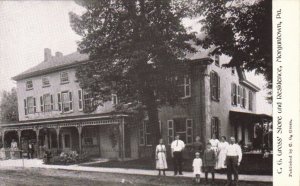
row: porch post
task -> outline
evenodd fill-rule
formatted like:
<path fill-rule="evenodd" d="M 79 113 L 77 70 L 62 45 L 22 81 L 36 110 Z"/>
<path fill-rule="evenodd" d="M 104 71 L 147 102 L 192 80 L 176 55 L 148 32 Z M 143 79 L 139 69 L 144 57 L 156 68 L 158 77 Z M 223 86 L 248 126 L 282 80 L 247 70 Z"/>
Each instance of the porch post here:
<path fill-rule="evenodd" d="M 4 130 L 1 132 L 2 134 L 1 138 L 2 136 L 2 143 L 4 149 L 5 147 L 5 140 L 4 142 L 5 138 L 5 130 Z"/>
<path fill-rule="evenodd" d="M 40 149 L 39 145 L 40 147 L 39 140 L 39 129 L 37 128 L 35 129 L 36 135 L 36 140 L 37 148 L 36 146 L 37 150 L 37 157 L 40 157 Z"/>
<path fill-rule="evenodd" d="M 21 140 L 21 132 L 22 132 L 19 128 L 17 131 L 18 136 L 19 148 L 22 149 Z"/>
<path fill-rule="evenodd" d="M 57 147 L 58 151 L 60 148 L 59 137 L 60 133 L 60 129 L 58 126 L 56 129 L 57 143 Z"/>
<path fill-rule="evenodd" d="M 79 125 L 75 128 L 77 128 L 79 136 L 79 152 L 81 155 L 82 151 L 82 138 L 81 140 L 82 127 L 83 126 Z"/>

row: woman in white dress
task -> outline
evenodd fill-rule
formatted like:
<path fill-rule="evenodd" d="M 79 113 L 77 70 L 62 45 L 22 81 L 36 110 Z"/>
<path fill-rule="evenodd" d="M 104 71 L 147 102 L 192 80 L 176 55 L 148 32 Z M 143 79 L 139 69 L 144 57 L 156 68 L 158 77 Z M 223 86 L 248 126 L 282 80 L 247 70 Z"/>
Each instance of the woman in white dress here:
<path fill-rule="evenodd" d="M 227 143 L 226 138 L 227 137 L 223 136 L 222 135 L 221 140 L 218 144 L 218 156 L 217 156 L 218 158 L 216 166 L 216 169 L 222 169 L 226 168 L 225 162 L 226 158 L 226 149 L 228 145 L 228 141 Z"/>
<path fill-rule="evenodd" d="M 216 139 L 216 137 L 214 133 L 212 136 L 212 140 L 211 138 L 209 141 L 211 145 L 211 150 L 212 148 L 215 152 L 217 156 L 217 154 L 219 141 L 220 140 Z"/>
<path fill-rule="evenodd" d="M 163 175 L 165 176 L 165 171 L 168 167 L 167 168 L 166 153 L 166 148 L 164 144 L 163 143 L 163 139 L 161 139 L 160 138 L 159 143 L 156 147 L 156 168 L 159 172 L 158 176 L 159 175 L 161 175 L 161 171 L 163 171 Z"/>

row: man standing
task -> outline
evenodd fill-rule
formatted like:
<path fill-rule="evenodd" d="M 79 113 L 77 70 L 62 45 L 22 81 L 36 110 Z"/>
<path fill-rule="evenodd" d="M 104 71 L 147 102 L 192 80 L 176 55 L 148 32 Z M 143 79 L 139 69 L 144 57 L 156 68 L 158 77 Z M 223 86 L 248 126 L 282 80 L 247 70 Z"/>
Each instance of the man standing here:
<path fill-rule="evenodd" d="M 236 138 L 232 137 L 230 139 L 230 144 L 227 146 L 226 151 L 226 156 L 227 174 L 227 186 L 230 186 L 232 182 L 232 174 L 234 174 L 234 185 L 236 185 L 237 186 L 238 182 L 238 166 L 239 166 L 242 159 L 242 154 L 241 147 L 237 144 L 235 143 L 235 139 Z"/>
<path fill-rule="evenodd" d="M 174 175 L 178 175 L 177 174 L 179 171 L 179 175 L 183 175 L 182 172 L 182 151 L 185 147 L 185 145 L 184 143 L 180 138 L 179 134 L 176 134 L 175 139 L 171 144 L 171 155 L 173 159 L 174 165 Z"/>

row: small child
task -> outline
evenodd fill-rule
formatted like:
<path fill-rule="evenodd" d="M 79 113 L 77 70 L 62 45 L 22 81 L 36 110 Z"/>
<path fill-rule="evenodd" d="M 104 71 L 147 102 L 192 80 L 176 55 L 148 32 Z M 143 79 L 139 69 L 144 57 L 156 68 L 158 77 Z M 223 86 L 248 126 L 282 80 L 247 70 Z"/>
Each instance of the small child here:
<path fill-rule="evenodd" d="M 193 161 L 193 170 L 195 177 L 195 179 L 196 183 L 200 183 L 200 177 L 201 173 L 202 161 L 200 157 L 200 153 L 198 152 L 196 152 L 195 155 L 195 159 Z"/>
<path fill-rule="evenodd" d="M 215 168 L 214 170 L 216 163 L 216 156 L 215 151 L 211 148 L 211 144 L 209 143 L 207 143 L 207 147 L 205 151 L 204 150 L 203 161 L 203 170 L 205 173 L 205 177 L 206 183 L 208 180 L 208 173 L 211 173 L 212 175 L 212 183 L 214 182 L 214 178 L 215 174 L 214 176 Z"/>

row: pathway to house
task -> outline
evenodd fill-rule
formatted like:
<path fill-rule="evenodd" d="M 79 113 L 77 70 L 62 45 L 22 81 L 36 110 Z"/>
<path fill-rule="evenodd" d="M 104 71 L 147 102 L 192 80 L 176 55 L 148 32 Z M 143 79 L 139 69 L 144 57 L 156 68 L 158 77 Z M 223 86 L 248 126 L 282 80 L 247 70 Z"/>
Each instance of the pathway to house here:
<path fill-rule="evenodd" d="M 83 165 L 85 164 L 77 165 L 47 165 L 43 164 L 42 160 L 38 159 L 19 159 L 15 160 L 4 160 L 0 161 L 0 169 L 6 169 L 19 167 L 30 168 L 41 168 L 56 169 L 65 170 L 86 171 L 95 172 L 118 173 L 125 174 L 146 175 L 157 175 L 157 171 L 155 170 L 146 170 L 134 169 L 118 168 L 96 167 L 88 167 Z M 249 181 L 268 182 L 272 182 L 273 178 L 272 176 L 260 175 L 240 175 L 238 180 L 245 181 Z M 224 180 L 226 179 L 226 175 L 224 174 L 216 174 L 215 178 L 217 179 Z M 193 177 L 193 176 L 192 172 L 184 172 L 183 178 L 184 177 Z M 168 176 L 173 176 L 173 172 L 171 171 L 167 171 L 166 174 Z M 99 159 L 96 161 L 100 162 L 107 161 L 104 159 Z"/>

